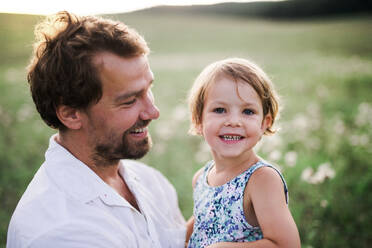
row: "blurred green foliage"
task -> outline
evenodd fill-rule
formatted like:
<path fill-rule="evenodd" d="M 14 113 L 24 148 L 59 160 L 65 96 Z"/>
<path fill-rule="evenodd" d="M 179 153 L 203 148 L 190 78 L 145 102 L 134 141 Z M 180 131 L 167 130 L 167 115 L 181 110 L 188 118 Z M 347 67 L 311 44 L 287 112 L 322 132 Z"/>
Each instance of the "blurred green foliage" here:
<path fill-rule="evenodd" d="M 303 247 L 369 247 L 372 240 L 372 194 L 372 162 L 372 16 L 350 16 L 327 19 L 317 19 L 298 21 L 275 21 L 222 16 L 156 14 L 140 13 L 108 16 L 123 21 L 136 29 L 144 36 L 152 50 L 150 62 L 155 75 L 154 92 L 157 104 L 161 112 L 161 117 L 150 125 L 155 146 L 143 161 L 163 172 L 176 188 L 179 195 L 179 203 L 186 219 L 192 214 L 192 195 L 191 180 L 193 175 L 210 157 L 207 147 L 201 138 L 188 135 L 189 118 L 185 99 L 194 79 L 206 65 L 216 60 L 234 56 L 248 58 L 259 64 L 271 77 L 281 97 L 284 107 L 277 125 L 281 130 L 273 136 L 265 137 L 257 148 L 260 155 L 281 168 L 288 183 L 290 194 L 290 207 L 300 232 Z M 33 105 L 26 80 L 25 68 L 32 51 L 33 27 L 41 17 L 0 14 L 0 234 L 0 245 L 5 246 L 7 226 L 11 215 L 18 201 L 35 172 L 42 163 L 49 136 L 55 131 L 48 128 L 40 119 Z"/>

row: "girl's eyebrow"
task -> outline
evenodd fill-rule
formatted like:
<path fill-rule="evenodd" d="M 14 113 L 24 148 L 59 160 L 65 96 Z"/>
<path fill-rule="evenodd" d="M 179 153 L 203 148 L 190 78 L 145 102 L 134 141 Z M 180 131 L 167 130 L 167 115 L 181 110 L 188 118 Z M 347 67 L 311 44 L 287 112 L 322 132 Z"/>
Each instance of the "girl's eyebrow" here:
<path fill-rule="evenodd" d="M 212 100 L 211 103 L 214 104 L 226 104 L 226 102 L 217 100 L 216 102 L 216 100 Z"/>
<path fill-rule="evenodd" d="M 242 106 L 247 107 L 258 107 L 258 104 L 255 102 L 244 101 L 242 105 Z M 213 101 L 212 99 L 211 104 L 218 105 L 227 105 L 228 103 L 229 102 L 219 100 L 215 100 Z"/>
<path fill-rule="evenodd" d="M 249 106 L 258 107 L 258 104 L 254 102 L 246 102 L 245 101 L 244 106 Z"/>

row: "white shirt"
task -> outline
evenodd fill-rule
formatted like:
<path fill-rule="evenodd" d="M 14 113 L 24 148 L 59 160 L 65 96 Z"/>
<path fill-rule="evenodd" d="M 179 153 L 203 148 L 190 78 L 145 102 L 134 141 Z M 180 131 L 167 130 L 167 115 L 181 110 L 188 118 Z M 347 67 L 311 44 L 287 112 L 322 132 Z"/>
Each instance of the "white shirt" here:
<path fill-rule="evenodd" d="M 141 163 L 129 160 L 121 160 L 119 171 L 136 199 L 141 212 L 132 207 L 129 203 L 107 184 L 87 166 L 56 142 L 52 136 L 45 157 L 45 161 L 36 174 L 19 202 L 10 222 L 7 239 L 7 248 L 33 248 L 54 247 L 99 248 L 108 247 L 113 248 L 136 247 L 145 248 L 149 247 L 162 248 L 184 247 L 185 237 L 185 221 L 179 209 L 175 189 L 158 171 Z"/>

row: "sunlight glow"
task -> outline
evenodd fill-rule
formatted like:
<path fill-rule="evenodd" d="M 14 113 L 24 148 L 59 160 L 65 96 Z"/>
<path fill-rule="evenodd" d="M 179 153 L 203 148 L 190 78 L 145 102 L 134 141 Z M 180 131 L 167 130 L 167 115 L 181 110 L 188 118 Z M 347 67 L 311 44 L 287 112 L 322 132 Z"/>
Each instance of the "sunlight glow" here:
<path fill-rule="evenodd" d="M 0 6 L 0 13 L 38 14 L 46 15 L 55 13 L 62 10 L 67 10 L 76 14 L 84 15 L 89 14 L 100 14 L 117 13 L 128 12 L 160 5 L 181 5 L 212 4 L 224 2 L 240 2 L 263 1 L 261 0 L 233 0 L 229 1 L 223 0 L 125 0 L 119 1 L 115 0 L 95 1 L 85 1 L 67 0 L 61 1 L 31 0 L 13 0 L 11 1 L 3 1 Z M 267 1 L 279 1 L 277 0 L 264 0 Z"/>

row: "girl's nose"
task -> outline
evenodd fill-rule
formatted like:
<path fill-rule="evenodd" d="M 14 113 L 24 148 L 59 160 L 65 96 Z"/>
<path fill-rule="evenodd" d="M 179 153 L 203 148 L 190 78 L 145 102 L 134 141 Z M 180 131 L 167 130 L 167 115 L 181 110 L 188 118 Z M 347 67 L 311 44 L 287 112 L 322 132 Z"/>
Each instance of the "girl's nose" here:
<path fill-rule="evenodd" d="M 236 127 L 241 127 L 242 125 L 242 123 L 240 117 L 236 114 L 230 114 L 226 120 L 225 125 L 225 126 Z"/>

